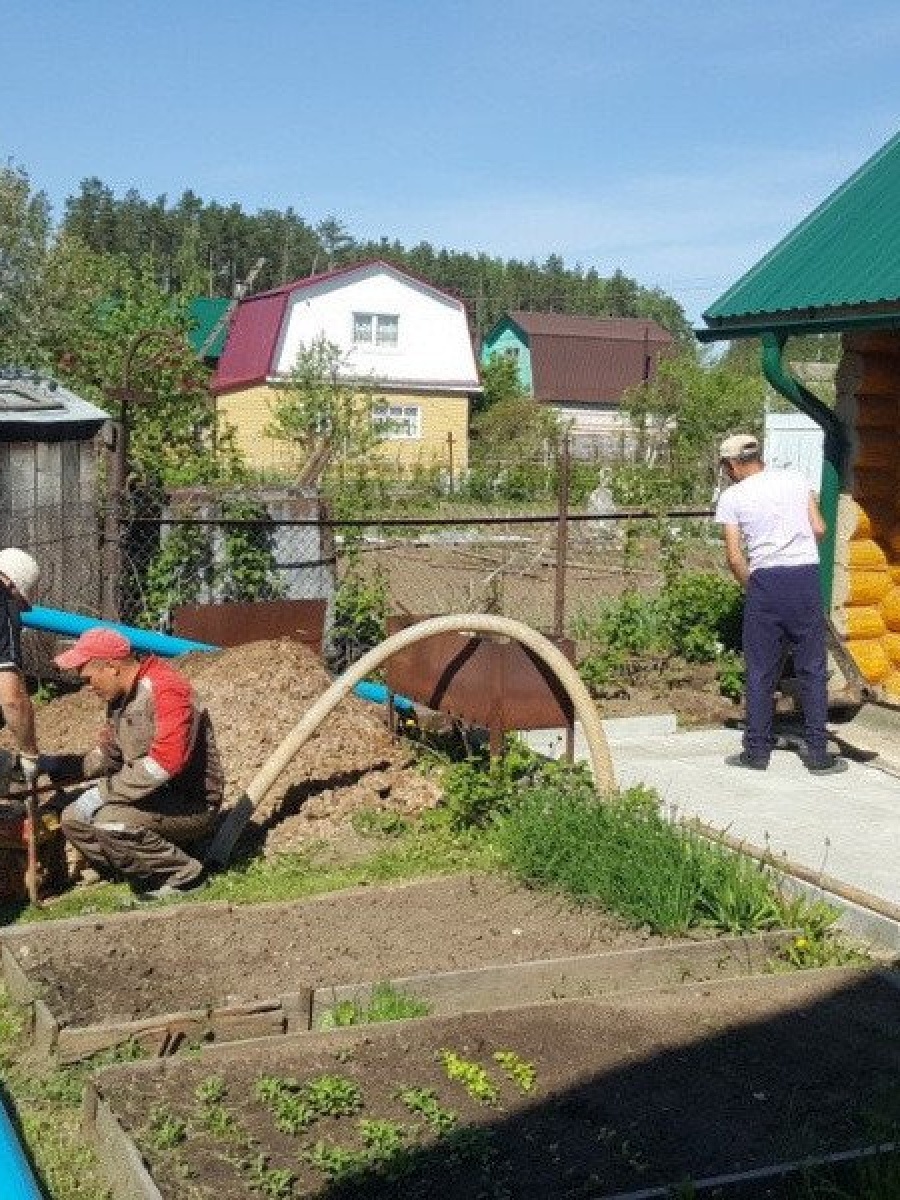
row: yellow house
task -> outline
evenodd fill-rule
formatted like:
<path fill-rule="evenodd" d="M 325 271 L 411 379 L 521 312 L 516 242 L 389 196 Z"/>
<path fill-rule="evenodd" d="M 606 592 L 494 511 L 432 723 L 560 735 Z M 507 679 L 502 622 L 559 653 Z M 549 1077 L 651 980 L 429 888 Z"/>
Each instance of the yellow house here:
<path fill-rule="evenodd" d="M 299 465 L 297 449 L 268 432 L 273 422 L 273 400 L 278 390 L 289 384 L 300 353 L 321 337 L 341 349 L 341 380 L 374 395 L 373 422 L 382 437 L 372 454 L 401 469 L 438 465 L 456 474 L 468 466 L 468 422 L 470 398 L 481 390 L 463 302 L 385 262 L 375 261 L 335 270 L 244 299 L 235 310 L 212 384 L 219 419 L 234 428 L 238 445 L 251 468 L 288 471 Z"/>

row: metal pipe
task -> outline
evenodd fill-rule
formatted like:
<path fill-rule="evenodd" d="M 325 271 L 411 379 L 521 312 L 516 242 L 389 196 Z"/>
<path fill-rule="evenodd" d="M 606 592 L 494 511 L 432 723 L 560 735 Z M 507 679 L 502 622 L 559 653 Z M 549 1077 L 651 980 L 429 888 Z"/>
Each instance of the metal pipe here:
<path fill-rule="evenodd" d="M 839 417 L 801 383 L 785 366 L 783 354 L 787 338 L 782 332 L 763 333 L 761 355 L 763 372 L 766 378 L 776 390 L 821 427 L 824 433 L 824 455 L 820 493 L 820 506 L 827 528 L 822 542 L 821 559 L 821 586 L 823 603 L 827 613 L 831 607 L 834 571 L 838 502 L 849 444 L 845 429 Z"/>

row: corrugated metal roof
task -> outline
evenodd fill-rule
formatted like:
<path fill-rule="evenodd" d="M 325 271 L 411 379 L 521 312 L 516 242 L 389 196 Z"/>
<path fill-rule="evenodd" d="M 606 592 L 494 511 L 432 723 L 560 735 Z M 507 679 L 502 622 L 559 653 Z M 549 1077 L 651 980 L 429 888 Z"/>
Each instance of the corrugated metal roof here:
<path fill-rule="evenodd" d="M 188 308 L 190 322 L 189 341 L 195 352 L 199 354 L 202 349 L 205 358 L 219 358 L 223 350 L 227 333 L 227 322 L 223 320 L 213 341 L 204 348 L 205 341 L 218 322 L 221 321 L 231 302 L 228 298 L 210 297 L 196 297 L 190 301 Z"/>
<path fill-rule="evenodd" d="M 809 320 L 832 317 L 836 323 L 850 312 L 867 315 L 883 306 L 896 317 L 896 307 L 900 301 L 900 134 L 896 135 L 702 314 L 708 325 L 741 323 L 764 314 L 801 314 Z"/>
<path fill-rule="evenodd" d="M 349 276 L 384 271 L 423 287 L 460 309 L 465 309 L 462 301 L 420 277 L 381 260 L 371 260 L 300 279 L 246 298 L 239 303 L 232 316 L 224 347 L 211 383 L 211 390 L 215 394 L 263 383 L 270 376 L 283 320 L 290 297 L 300 291 Z"/>
<path fill-rule="evenodd" d="M 215 394 L 263 382 L 268 378 L 285 311 L 291 290 L 283 288 L 244 299 L 237 307 L 232 316 L 226 342 L 211 383 L 211 390 Z"/>
<path fill-rule="evenodd" d="M 618 403 L 626 389 L 656 378 L 659 359 L 673 345 L 671 337 L 665 345 L 659 340 L 614 339 L 610 338 L 533 335 L 529 338 L 534 396 L 537 400 L 548 403 Z"/>
<path fill-rule="evenodd" d="M 26 426 L 36 432 L 42 427 L 53 428 L 59 433 L 68 426 L 97 429 L 109 418 L 104 410 L 85 400 L 52 379 L 24 368 L 4 367 L 0 369 L 0 439 L 7 435 L 10 429 Z"/>
<path fill-rule="evenodd" d="M 509 318 L 530 337 L 534 335 L 558 336 L 570 338 L 600 338 L 606 340 L 628 340 L 641 341 L 647 340 L 669 343 L 673 340 L 671 335 L 654 321 L 644 318 L 598 318 L 589 316 L 518 310 L 509 312 Z"/>

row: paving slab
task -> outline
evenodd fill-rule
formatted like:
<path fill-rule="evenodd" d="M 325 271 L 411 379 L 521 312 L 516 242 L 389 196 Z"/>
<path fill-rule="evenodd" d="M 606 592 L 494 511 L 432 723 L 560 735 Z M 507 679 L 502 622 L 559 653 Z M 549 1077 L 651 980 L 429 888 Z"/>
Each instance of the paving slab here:
<path fill-rule="evenodd" d="M 810 776 L 795 752 L 776 750 L 765 773 L 727 766 L 724 758 L 741 750 L 741 732 L 725 728 L 664 732 L 648 720 L 642 736 L 635 736 L 635 725 L 619 726 L 615 720 L 604 722 L 619 786 L 626 787 L 641 783 L 656 789 L 678 819 L 696 819 L 734 839 L 771 851 L 773 858 L 784 857 L 817 877 L 829 877 L 848 888 L 867 894 L 900 911 L 900 778 L 851 759 L 845 774 L 829 777 Z M 557 752 L 549 731 L 541 731 L 532 744 Z M 576 727 L 575 756 L 577 761 L 587 760 L 586 744 Z M 895 921 L 893 933 L 887 931 L 890 948 L 900 950 L 900 922 Z"/>

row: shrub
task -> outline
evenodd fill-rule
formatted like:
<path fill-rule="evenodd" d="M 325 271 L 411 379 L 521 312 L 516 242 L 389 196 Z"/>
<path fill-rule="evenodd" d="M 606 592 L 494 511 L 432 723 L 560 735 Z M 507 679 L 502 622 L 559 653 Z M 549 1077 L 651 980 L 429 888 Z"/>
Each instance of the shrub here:
<path fill-rule="evenodd" d="M 664 589 L 661 598 L 663 610 L 662 622 L 672 651 L 688 661 L 713 662 L 723 650 L 739 649 L 744 592 L 736 582 L 710 572 L 686 572 L 676 576 Z"/>
<path fill-rule="evenodd" d="M 780 923 L 782 907 L 766 870 L 751 860 L 711 844 L 666 820 L 658 811 L 655 794 L 639 787 L 601 801 L 576 775 L 560 775 L 531 789 L 497 826 L 502 851 L 515 874 L 526 883 L 561 890 L 582 903 L 599 903 L 629 920 L 662 933 L 676 933 L 707 924 L 733 933 L 774 927 Z"/>

